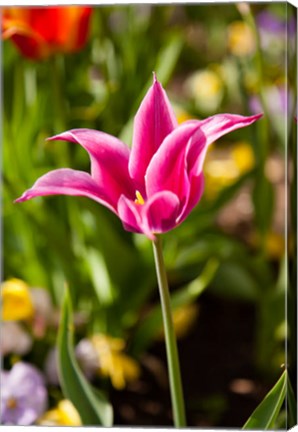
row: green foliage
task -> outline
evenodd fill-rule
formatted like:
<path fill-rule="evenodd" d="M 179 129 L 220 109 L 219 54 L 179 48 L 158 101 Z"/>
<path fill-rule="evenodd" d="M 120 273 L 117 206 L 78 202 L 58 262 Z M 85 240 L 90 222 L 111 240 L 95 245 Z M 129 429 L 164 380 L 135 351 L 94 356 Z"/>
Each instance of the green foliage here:
<path fill-rule="evenodd" d="M 281 216 L 285 201 L 281 196 L 285 184 L 282 175 L 277 179 L 275 169 L 283 170 L 285 165 L 285 137 L 288 130 L 290 137 L 290 171 L 293 175 L 293 186 L 297 175 L 297 151 L 296 124 L 287 119 L 277 102 L 272 107 L 267 94 L 268 88 L 279 89 L 288 72 L 287 92 L 295 107 L 296 73 L 295 50 L 289 40 L 288 53 L 284 49 L 286 44 L 273 42 L 267 46 L 260 45 L 259 37 L 254 51 L 247 55 L 235 56 L 227 44 L 230 25 L 236 21 L 245 22 L 256 33 L 256 18 L 261 11 L 272 11 L 282 18 L 286 13 L 285 4 L 251 5 L 249 14 L 232 4 L 210 6 L 198 5 L 119 5 L 94 8 L 89 43 L 79 53 L 56 56 L 48 60 L 37 62 L 21 58 L 9 40 L 2 43 L 3 100 L 3 278 L 19 277 L 32 286 L 40 286 L 48 290 L 57 309 L 64 308 L 59 332 L 60 366 L 64 394 L 72 400 L 86 425 L 92 424 L 111 425 L 112 419 L 111 407 L 103 394 L 97 397 L 78 369 L 73 353 L 72 310 L 82 312 L 86 318 L 84 336 L 99 331 L 128 340 L 128 352 L 140 357 L 150 348 L 161 325 L 151 245 L 147 238 L 126 232 L 115 215 L 91 200 L 77 197 L 46 197 L 15 205 L 13 201 L 47 171 L 63 167 L 89 171 L 89 157 L 81 147 L 67 142 L 46 141 L 47 137 L 72 128 L 92 128 L 115 135 L 131 146 L 134 114 L 152 81 L 152 71 L 156 72 L 175 107 L 189 118 L 204 118 L 206 108 L 196 104 L 196 97 L 203 92 L 207 101 L 217 89 L 207 82 L 201 87 L 188 88 L 188 81 L 196 72 L 210 71 L 216 75 L 222 96 L 213 113 L 228 112 L 250 115 L 252 98 L 259 97 L 260 109 L 266 114 L 262 120 L 213 144 L 209 156 L 218 162 L 232 161 L 232 147 L 244 141 L 253 153 L 254 163 L 231 179 L 228 168 L 215 195 L 208 196 L 208 178 L 206 174 L 206 192 L 199 204 L 183 224 L 163 237 L 166 264 L 174 309 L 203 300 L 205 295 L 235 302 L 250 302 L 256 312 L 253 356 L 255 360 L 254 368 L 266 385 L 271 383 L 284 359 L 288 325 L 285 321 L 287 271 L 283 246 L 277 246 L 273 254 L 266 242 L 273 231 L 283 237 L 285 222 Z M 250 427 L 273 427 L 285 395 L 286 371 L 254 416 L 246 424 Z M 294 185 L 290 196 L 294 238 L 297 208 L 296 189 Z M 289 405 L 292 425 L 295 411 L 289 385 Z M 66 280 L 70 290 L 64 300 L 62 294 Z M 296 293 L 290 293 L 292 306 Z M 290 319 L 295 320 L 294 308 Z"/>
<path fill-rule="evenodd" d="M 80 370 L 75 358 L 73 350 L 73 320 L 71 302 L 68 292 L 66 290 L 62 311 L 62 315 L 58 337 L 58 344 L 59 372 L 62 385 L 62 389 L 64 394 L 74 405 L 77 409 L 84 425 L 101 425 L 107 427 L 112 426 L 113 418 L 113 411 L 111 406 L 102 392 L 97 389 L 93 389 L 85 378 Z"/>
<path fill-rule="evenodd" d="M 266 430 L 275 428 L 277 419 L 285 399 L 287 399 L 289 408 L 289 415 L 288 422 L 286 421 L 285 427 L 288 428 L 293 427 L 296 423 L 297 419 L 294 413 L 296 404 L 295 398 L 289 380 L 287 370 L 285 370 L 274 386 L 265 397 L 249 418 L 243 427 L 244 430 L 252 429 L 256 430 Z"/>

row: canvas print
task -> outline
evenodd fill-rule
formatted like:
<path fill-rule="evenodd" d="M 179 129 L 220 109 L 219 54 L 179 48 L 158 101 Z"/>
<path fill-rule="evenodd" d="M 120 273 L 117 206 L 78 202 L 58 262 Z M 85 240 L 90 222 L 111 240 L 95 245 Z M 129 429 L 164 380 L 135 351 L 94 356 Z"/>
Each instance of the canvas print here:
<path fill-rule="evenodd" d="M 205 428 L 288 429 L 297 424 L 297 49 L 297 8 L 286 2 L 260 3 L 204 3 L 25 6 L 1 7 L 2 45 L 2 123 L 3 127 L 2 202 L 3 261 L 1 291 L 1 372 L 0 413 L 2 425 Z"/>

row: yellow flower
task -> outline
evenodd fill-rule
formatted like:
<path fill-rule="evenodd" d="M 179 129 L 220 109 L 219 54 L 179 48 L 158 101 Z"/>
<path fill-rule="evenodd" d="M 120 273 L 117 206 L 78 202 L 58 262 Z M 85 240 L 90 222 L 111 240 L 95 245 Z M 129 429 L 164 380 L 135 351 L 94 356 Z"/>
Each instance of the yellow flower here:
<path fill-rule="evenodd" d="M 65 426 L 81 426 L 82 424 L 79 414 L 73 404 L 69 400 L 65 399 L 60 401 L 57 406 L 57 407 L 53 409 L 48 411 L 42 416 L 38 422 L 39 425 L 48 426 L 62 425 Z"/>
<path fill-rule="evenodd" d="M 175 333 L 177 338 L 181 338 L 187 335 L 193 326 L 198 316 L 199 311 L 197 305 L 193 303 L 194 304 L 189 304 L 179 307 L 173 311 L 173 322 Z M 156 338 L 164 338 L 164 331 L 165 330 L 161 329 Z"/>
<path fill-rule="evenodd" d="M 21 280 L 17 279 L 11 279 L 6 281 L 1 284 L 1 291 L 2 313 L 2 319 L 5 321 L 24 320 L 32 318 L 34 310 L 32 301 L 28 285 Z"/>
<path fill-rule="evenodd" d="M 197 107 L 205 112 L 214 111 L 219 105 L 222 99 L 223 95 L 223 83 L 218 73 L 210 69 L 198 71 L 191 75 L 186 82 L 186 90 L 188 94 L 194 101 Z"/>
<path fill-rule="evenodd" d="M 269 232 L 266 238 L 265 247 L 266 247 L 266 251 L 271 258 L 279 259 L 283 256 L 285 249 L 285 240 L 283 235 L 273 232 Z"/>
<path fill-rule="evenodd" d="M 123 353 L 125 347 L 125 343 L 122 339 L 116 338 L 101 334 L 96 334 L 91 337 L 91 340 L 97 353 L 100 367 L 99 366 L 99 371 L 102 376 L 110 378 L 112 384 L 116 389 L 120 390 L 124 388 L 127 382 L 132 381 L 138 378 L 140 374 L 140 370 L 139 366 L 135 360 Z"/>
<path fill-rule="evenodd" d="M 283 235 L 279 233 L 271 231 L 267 234 L 267 235 L 265 239 L 265 243 L 264 245 L 266 254 L 271 258 L 274 259 L 280 259 L 283 255 L 285 251 L 285 240 Z M 260 244 L 260 239 L 256 232 L 251 235 L 251 242 L 253 246 L 258 247 Z"/>
<path fill-rule="evenodd" d="M 248 26 L 245 22 L 241 21 L 235 21 L 229 25 L 228 30 L 228 48 L 232 54 L 239 57 L 251 55 L 255 51 L 256 47 L 256 42 L 254 34 L 250 26 Z"/>
<path fill-rule="evenodd" d="M 236 143 L 232 149 L 231 153 L 232 159 L 235 163 L 241 174 L 248 171 L 253 168 L 253 167 L 255 163 L 254 154 L 252 148 L 250 144 L 244 141 L 240 141 Z"/>
<path fill-rule="evenodd" d="M 178 124 L 180 124 L 188 120 L 194 119 L 193 118 L 193 116 L 192 116 L 185 110 L 181 108 L 177 108 L 175 109 L 174 109 Z"/>
<path fill-rule="evenodd" d="M 222 189 L 234 183 L 240 175 L 246 172 L 254 166 L 254 155 L 250 144 L 243 141 L 239 141 L 234 144 L 230 151 L 227 151 L 223 154 L 212 146 L 209 149 L 205 164 L 205 194 L 208 200 L 208 198 L 213 200 Z"/>

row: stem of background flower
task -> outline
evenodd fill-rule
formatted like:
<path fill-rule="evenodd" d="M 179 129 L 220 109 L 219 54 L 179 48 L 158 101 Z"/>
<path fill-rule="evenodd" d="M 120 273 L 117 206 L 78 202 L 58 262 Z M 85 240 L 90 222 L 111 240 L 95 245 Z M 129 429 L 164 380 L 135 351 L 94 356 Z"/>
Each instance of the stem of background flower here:
<path fill-rule="evenodd" d="M 160 295 L 163 320 L 166 346 L 169 379 L 170 385 L 174 423 L 175 427 L 186 427 L 186 421 L 182 385 L 180 371 L 178 352 L 176 338 L 174 330 L 169 291 L 163 256 L 162 250 L 162 246 L 160 237 L 157 237 L 155 241 L 153 241 L 153 247 L 156 270 Z"/>
<path fill-rule="evenodd" d="M 65 130 L 65 110 L 66 112 L 65 101 L 63 95 L 64 88 L 65 82 L 62 83 L 62 63 L 63 59 L 58 55 L 55 55 L 49 59 L 49 72 L 51 75 L 51 81 L 52 87 L 51 87 L 53 107 L 54 110 L 53 115 L 54 126 L 55 130 L 54 133 L 56 134 L 60 133 Z"/>
<path fill-rule="evenodd" d="M 257 141 L 258 145 L 253 146 L 256 155 L 257 165 L 256 183 L 255 187 L 260 190 L 270 184 L 266 176 L 265 167 L 270 150 L 269 120 L 270 118 L 269 112 L 270 112 L 268 104 L 264 93 L 265 89 L 265 72 L 264 74 L 265 67 L 264 63 L 259 31 L 255 18 L 250 5 L 247 3 L 242 3 L 236 6 L 245 21 L 250 27 L 254 34 L 256 42 L 255 63 L 258 79 L 258 95 L 260 99 L 264 115 L 262 122 L 257 127 L 258 138 Z M 267 223 L 263 226 L 259 226 L 260 242 L 260 248 L 261 254 L 264 254 L 266 249 L 266 236 L 270 229 L 271 223 L 273 221 L 266 221 Z M 255 212 L 261 213 L 263 211 L 264 203 L 262 202 L 257 206 L 255 203 Z"/>

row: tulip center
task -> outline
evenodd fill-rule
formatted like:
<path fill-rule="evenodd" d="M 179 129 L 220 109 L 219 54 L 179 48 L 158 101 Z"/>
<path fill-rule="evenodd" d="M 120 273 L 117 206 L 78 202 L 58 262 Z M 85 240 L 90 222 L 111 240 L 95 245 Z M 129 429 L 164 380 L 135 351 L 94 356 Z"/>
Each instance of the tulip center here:
<path fill-rule="evenodd" d="M 136 196 L 135 203 L 139 205 L 143 205 L 145 203 L 144 199 L 139 191 L 137 190 L 135 194 L 136 194 Z"/>
<path fill-rule="evenodd" d="M 6 405 L 8 409 L 15 409 L 17 406 L 17 402 L 15 398 L 11 397 L 7 400 Z"/>

